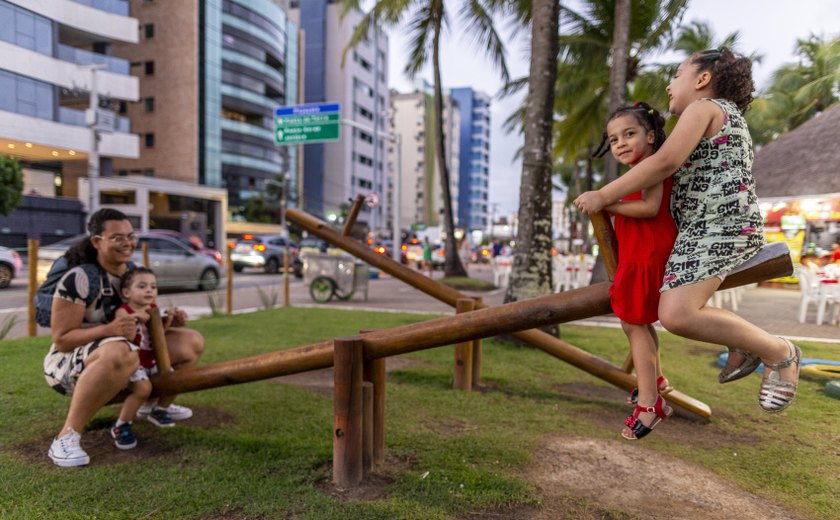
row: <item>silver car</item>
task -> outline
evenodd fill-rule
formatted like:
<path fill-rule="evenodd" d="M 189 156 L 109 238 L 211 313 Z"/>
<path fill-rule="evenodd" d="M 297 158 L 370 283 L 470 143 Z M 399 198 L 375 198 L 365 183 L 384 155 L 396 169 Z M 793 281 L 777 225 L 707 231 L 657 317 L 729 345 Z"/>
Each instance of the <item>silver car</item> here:
<path fill-rule="evenodd" d="M 194 288 L 207 291 L 215 290 L 218 286 L 220 277 L 219 264 L 212 258 L 196 252 L 182 242 L 167 235 L 151 233 L 138 233 L 139 240 L 133 258 L 134 264 L 143 265 L 143 244 L 148 244 L 149 256 L 149 267 L 155 272 L 159 288 Z M 43 281 L 52 263 L 86 235 L 81 235 L 39 248 L 38 280 Z"/>
<path fill-rule="evenodd" d="M 20 255 L 15 251 L 6 247 L 0 246 L 0 288 L 4 288 L 8 287 L 13 279 L 18 276 L 22 268 L 22 261 Z"/>

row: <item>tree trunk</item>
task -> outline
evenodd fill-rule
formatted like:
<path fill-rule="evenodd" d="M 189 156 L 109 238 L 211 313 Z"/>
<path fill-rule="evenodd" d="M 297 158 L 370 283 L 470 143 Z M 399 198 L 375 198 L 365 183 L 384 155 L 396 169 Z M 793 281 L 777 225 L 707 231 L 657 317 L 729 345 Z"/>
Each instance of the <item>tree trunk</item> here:
<path fill-rule="evenodd" d="M 610 78 L 608 109 L 608 114 L 612 114 L 617 109 L 625 103 L 625 94 L 627 78 L 627 68 L 629 48 L 629 31 L 631 15 L 631 9 L 630 0 L 615 0 L 615 23 L 611 56 L 612 58 Z M 617 178 L 619 165 L 610 153 L 606 157 L 604 182 L 607 183 Z"/>
<path fill-rule="evenodd" d="M 551 255 L 552 237 L 551 221 L 552 169 L 551 147 L 553 118 L 554 88 L 557 70 L 559 7 L 559 0 L 534 0 L 532 6 L 532 33 L 529 88 L 525 115 L 523 161 L 520 194 L 519 221 L 513 267 L 505 299 L 506 303 L 552 293 L 552 259 Z"/>
<path fill-rule="evenodd" d="M 458 254 L 457 244 L 454 232 L 455 228 L 452 205 L 449 168 L 446 159 L 445 137 L 443 130 L 444 119 L 443 106 L 443 97 L 439 54 L 441 26 L 443 13 L 443 0 L 433 0 L 434 33 L 433 40 L 433 64 L 434 86 L 434 107 L 436 116 L 435 137 L 437 145 L 436 150 L 439 167 L 444 209 L 444 228 L 446 232 L 444 273 L 446 277 L 458 276 L 464 278 L 467 274 Z"/>

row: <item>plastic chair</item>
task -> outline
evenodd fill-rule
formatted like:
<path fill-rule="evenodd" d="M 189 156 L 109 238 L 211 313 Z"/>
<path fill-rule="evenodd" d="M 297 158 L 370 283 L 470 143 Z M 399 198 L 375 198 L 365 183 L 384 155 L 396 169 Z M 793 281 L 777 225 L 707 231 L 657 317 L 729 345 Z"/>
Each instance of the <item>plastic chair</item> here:
<path fill-rule="evenodd" d="M 822 325 L 827 309 L 833 312 L 831 322 L 835 321 L 836 308 L 840 303 L 840 284 L 835 283 L 829 284 L 820 282 L 818 291 L 817 312 L 817 316 L 816 325 Z"/>
<path fill-rule="evenodd" d="M 819 282 L 815 275 L 801 265 L 797 266 L 798 278 L 801 294 L 799 313 L 799 323 L 805 323 L 808 310 L 808 306 L 812 303 L 819 304 L 820 294 Z"/>
<path fill-rule="evenodd" d="M 492 265 L 494 277 L 494 284 L 498 287 L 507 287 L 511 271 L 512 271 L 513 257 L 509 256 L 497 256 L 492 261 Z"/>

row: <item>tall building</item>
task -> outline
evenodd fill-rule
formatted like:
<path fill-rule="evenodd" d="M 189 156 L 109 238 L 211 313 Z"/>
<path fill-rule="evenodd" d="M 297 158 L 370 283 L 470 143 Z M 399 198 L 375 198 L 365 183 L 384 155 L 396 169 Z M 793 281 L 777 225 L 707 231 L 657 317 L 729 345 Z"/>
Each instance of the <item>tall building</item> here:
<path fill-rule="evenodd" d="M 275 107 L 298 103 L 298 28 L 287 18 L 288 0 L 186 0 L 170 1 L 130 0 L 132 13 L 139 23 L 140 43 L 134 46 L 120 45 L 114 52 L 130 60 L 133 74 L 140 78 L 140 101 L 123 105 L 122 111 L 130 117 L 141 142 L 140 158 L 116 161 L 117 175 L 140 175 L 214 187 L 225 187 L 231 210 L 243 207 L 250 198 L 265 194 L 267 185 L 282 184 L 288 174 L 288 204 L 295 205 L 296 149 L 277 146 L 274 135 L 274 111 Z"/>
<path fill-rule="evenodd" d="M 457 102 L 460 112 L 460 150 L 459 217 L 462 227 L 471 230 L 486 230 L 490 223 L 488 218 L 490 133 L 490 96 L 467 87 L 451 89 L 451 95 Z"/>
<path fill-rule="evenodd" d="M 99 160 L 92 160 L 103 177 L 112 173 L 114 159 L 138 157 L 139 141 L 126 117 L 115 117 L 109 109 L 118 104 L 138 100 L 138 80 L 130 75 L 129 61 L 111 55 L 115 45 L 134 45 L 138 41 L 137 20 L 129 16 L 129 4 L 123 1 L 19 0 L 0 0 L 0 153 L 17 157 L 23 162 L 26 191 L 46 196 L 57 195 L 77 197 L 79 179 L 88 175 L 90 152 L 98 152 Z M 96 87 L 99 98 L 99 125 L 103 129 L 96 141 L 86 118 L 93 81 L 92 64 L 97 64 Z"/>
<path fill-rule="evenodd" d="M 378 134 L 388 132 L 387 115 L 389 92 L 387 86 L 388 36 L 382 31 L 371 29 L 368 40 L 346 51 L 346 45 L 363 16 L 360 11 L 351 11 L 341 18 L 342 4 L 335 0 L 293 0 L 291 14 L 304 32 L 305 103 L 340 102 L 341 117 L 352 121 L 353 125 L 342 125 L 340 141 L 304 145 L 303 208 L 308 212 L 330 219 L 337 217 L 346 209 L 348 202 L 360 194 L 376 193 L 381 203 L 377 208 L 364 207 L 357 221 L 373 230 L 385 228 L 386 178 L 385 164 L 386 141 Z"/>
<path fill-rule="evenodd" d="M 436 119 L 432 94 L 421 91 L 403 94 L 391 92 L 391 132 L 400 136 L 402 145 L 401 156 L 400 211 L 399 222 L 401 229 L 417 224 L 435 226 L 443 224 L 443 195 L 436 152 L 435 133 Z M 460 113 L 453 97 L 445 96 L 444 101 L 443 130 L 450 177 L 450 186 L 455 224 L 460 227 L 459 212 Z M 393 188 L 397 185 L 393 178 L 388 181 Z M 395 149 L 390 161 L 396 163 Z"/>

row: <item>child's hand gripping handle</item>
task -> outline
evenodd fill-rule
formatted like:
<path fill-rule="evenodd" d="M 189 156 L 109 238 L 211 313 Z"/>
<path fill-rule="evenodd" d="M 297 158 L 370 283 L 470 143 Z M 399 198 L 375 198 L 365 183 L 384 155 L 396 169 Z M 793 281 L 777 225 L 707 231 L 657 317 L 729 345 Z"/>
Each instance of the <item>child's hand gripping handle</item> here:
<path fill-rule="evenodd" d="M 609 280 L 612 281 L 616 272 L 618 256 L 617 247 L 617 242 L 613 227 L 608 213 L 604 211 L 600 211 L 589 215 L 600 250 L 599 251 L 603 261 Z"/>
<path fill-rule="evenodd" d="M 167 346 L 162 319 L 158 307 L 153 307 L 148 310 L 150 317 L 148 325 L 150 336 L 150 340 L 158 368 L 158 373 L 164 375 L 169 373 L 172 369 Z"/>

